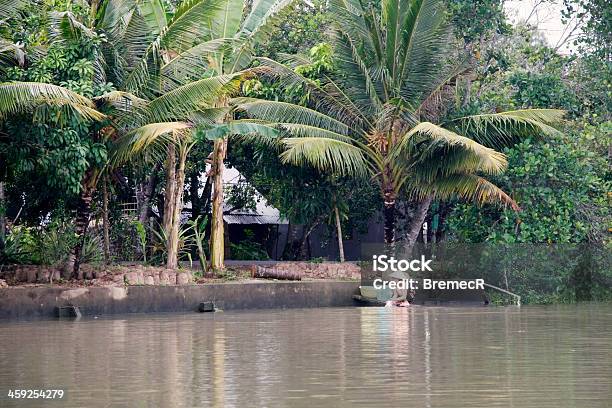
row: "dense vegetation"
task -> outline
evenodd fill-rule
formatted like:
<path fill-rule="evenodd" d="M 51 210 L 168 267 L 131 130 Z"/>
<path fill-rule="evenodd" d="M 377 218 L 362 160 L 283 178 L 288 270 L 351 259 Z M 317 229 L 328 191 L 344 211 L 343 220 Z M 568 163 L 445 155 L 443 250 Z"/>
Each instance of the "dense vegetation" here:
<path fill-rule="evenodd" d="M 532 26 L 508 24 L 501 0 L 322 1 L 164 0 L 137 1 L 1 0 L 0 9 L 0 264 L 23 263 L 62 265 L 79 279 L 79 263 L 137 261 L 177 268 L 180 260 L 201 259 L 214 272 L 224 268 L 223 201 L 234 210 L 254 208 L 258 190 L 291 223 L 284 259 L 307 259 L 309 235 L 319 226 L 339 242 L 365 230 L 370 218 L 385 223 L 384 242 L 411 248 L 416 241 L 512 244 L 579 244 L 610 249 L 610 220 L 612 74 L 609 3 L 597 0 L 563 1 L 564 18 L 583 22 L 570 54 L 563 54 L 546 43 Z M 232 255 L 247 259 L 266 258 L 266 245 L 247 231 L 242 242 L 230 243 Z M 235 166 L 248 181 L 223 191 L 224 167 Z M 559 278 L 562 285 L 571 282 L 570 273 Z M 423 238 L 423 221 L 430 225 Z"/>

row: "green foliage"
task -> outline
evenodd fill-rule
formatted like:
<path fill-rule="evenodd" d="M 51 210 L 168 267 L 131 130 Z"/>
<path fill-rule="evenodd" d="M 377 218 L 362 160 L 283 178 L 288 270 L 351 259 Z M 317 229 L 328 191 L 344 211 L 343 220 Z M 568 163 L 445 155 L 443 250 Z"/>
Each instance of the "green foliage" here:
<path fill-rule="evenodd" d="M 559 108 L 564 109 L 573 114 L 577 114 L 581 108 L 580 103 L 575 94 L 562 79 L 558 73 L 545 72 L 539 73 L 535 73 L 523 70 L 518 70 L 508 74 L 507 81 L 513 87 L 512 98 L 515 106 L 523 108 Z"/>
<path fill-rule="evenodd" d="M 192 236 L 193 244 L 196 250 L 199 262 L 202 275 L 206 275 L 208 267 L 207 263 L 206 248 L 206 228 L 208 221 L 207 217 L 202 218 L 199 216 L 194 219 L 195 220 L 189 221 L 193 232 Z"/>
<path fill-rule="evenodd" d="M 606 195 L 610 188 L 610 182 L 603 179 L 607 166 L 605 160 L 578 144 L 567 135 L 539 143 L 527 140 L 508 150 L 509 170 L 498 178 L 499 185 L 511 194 L 522 210 L 518 213 L 487 206 L 480 208 L 465 204 L 458 205 L 448 220 L 451 233 L 459 240 L 469 242 L 482 242 L 486 241 L 512 243 L 516 242 L 547 243 L 574 243 L 603 240 L 610 221 L 610 210 Z"/>
<path fill-rule="evenodd" d="M 326 11 L 326 2 L 323 0 L 315 0 L 310 2 L 293 2 L 278 20 L 274 24 L 274 30 L 268 41 L 262 44 L 258 44 L 256 50 L 258 55 L 267 56 L 271 58 L 275 58 L 280 54 L 294 54 L 300 52 L 305 52 L 316 44 L 326 40 L 326 29 L 329 24 L 329 15 Z"/>
<path fill-rule="evenodd" d="M 60 218 L 53 220 L 43 227 L 36 228 L 21 226 L 13 227 L 7 237 L 4 249 L 0 253 L 0 264 L 27 264 L 61 266 L 67 263 L 71 250 L 77 239 L 73 224 Z M 103 260 L 102 242 L 99 236 L 88 234 L 84 242 L 83 253 L 83 263 L 101 264 Z"/>
<path fill-rule="evenodd" d="M 82 251 L 81 260 L 84 263 L 92 264 L 96 265 L 100 265 L 104 262 L 103 239 L 97 235 L 87 234 L 85 237 L 84 243 Z"/>
<path fill-rule="evenodd" d="M 15 227 L 6 237 L 3 247 L 0 250 L 0 265 L 13 264 L 30 264 L 34 263 L 37 244 L 36 236 L 31 228 L 23 227 Z"/>
<path fill-rule="evenodd" d="M 265 260 L 270 259 L 263 244 L 259 242 L 254 242 L 254 233 L 248 229 L 244 231 L 245 239 L 237 243 L 230 243 L 230 249 L 233 259 L 240 260 Z"/>
<path fill-rule="evenodd" d="M 62 220 L 55 220 L 43 231 L 39 234 L 39 262 L 55 266 L 65 264 L 77 239 L 73 224 Z"/>
<path fill-rule="evenodd" d="M 135 229 L 138 239 L 140 247 L 140 250 L 142 254 L 144 263 L 147 263 L 147 233 L 145 225 L 141 222 L 137 220 L 132 222 Z"/>
<path fill-rule="evenodd" d="M 586 21 L 581 25 L 581 31 L 578 37 L 574 42 L 583 54 L 589 54 L 609 63 L 612 52 L 612 45 L 610 42 L 610 34 L 612 31 L 612 9 L 608 0 L 564 0 L 565 10 L 563 10 L 563 16 L 566 21 L 575 18 Z"/>
<path fill-rule="evenodd" d="M 168 238 L 169 232 L 164 229 L 162 225 L 158 225 L 156 228 L 152 228 L 151 230 L 153 237 L 151 244 L 151 263 L 159 265 L 166 263 L 168 251 L 167 250 Z M 193 224 L 183 224 L 179 227 L 177 251 L 179 260 L 192 260 L 191 255 L 191 248 L 193 240 Z"/>
<path fill-rule="evenodd" d="M 10 139 L 0 138 L 0 158 L 12 158 L 7 161 L 9 175 L 16 177 L 23 174 L 30 178 L 40 178 L 46 181 L 49 187 L 64 192 L 69 197 L 77 195 L 81 189 L 81 183 L 88 168 L 103 165 L 107 159 L 107 146 L 90 135 L 98 129 L 74 112 L 64 116 L 60 108 L 39 108 L 34 116 L 20 116 L 6 123 L 2 127 L 5 132 L 10 135 Z M 33 58 L 26 66 L 11 66 L 3 73 L 4 80 L 15 81 L 41 82 L 60 85 L 81 95 L 88 97 L 98 96 L 112 89 L 112 84 L 95 82 L 94 59 L 102 40 L 98 37 L 75 41 L 55 41 L 49 44 L 44 53 L 38 58 Z M 28 27 L 27 20 L 24 27 Z"/>
<path fill-rule="evenodd" d="M 503 7 L 503 1 L 499 0 L 447 0 L 450 15 L 458 37 L 462 38 L 466 43 L 470 43 L 491 35 L 496 32 L 503 32 L 506 28 L 505 17 Z"/>

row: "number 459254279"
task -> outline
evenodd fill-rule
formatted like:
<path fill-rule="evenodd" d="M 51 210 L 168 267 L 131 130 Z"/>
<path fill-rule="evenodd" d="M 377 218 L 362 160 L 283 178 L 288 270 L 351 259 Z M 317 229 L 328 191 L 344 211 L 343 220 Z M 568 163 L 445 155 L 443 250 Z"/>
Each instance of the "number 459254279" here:
<path fill-rule="evenodd" d="M 64 390 L 60 389 L 9 389 L 7 396 L 10 399 L 59 399 L 63 398 L 65 394 Z"/>

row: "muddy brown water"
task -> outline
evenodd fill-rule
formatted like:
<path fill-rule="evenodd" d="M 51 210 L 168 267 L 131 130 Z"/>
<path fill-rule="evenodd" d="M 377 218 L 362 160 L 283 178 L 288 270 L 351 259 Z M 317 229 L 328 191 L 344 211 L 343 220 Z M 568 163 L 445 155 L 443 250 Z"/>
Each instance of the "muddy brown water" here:
<path fill-rule="evenodd" d="M 356 308 L 277 310 L 196 314 L 138 315 L 75 321 L 50 321 L 0 322 L 0 407 L 400 407 L 612 407 L 612 304 L 590 304 L 546 306 L 462 308 L 416 307 L 408 309 Z M 54 401 L 8 399 L 8 389 L 51 389 L 65 389 L 66 398 Z"/>

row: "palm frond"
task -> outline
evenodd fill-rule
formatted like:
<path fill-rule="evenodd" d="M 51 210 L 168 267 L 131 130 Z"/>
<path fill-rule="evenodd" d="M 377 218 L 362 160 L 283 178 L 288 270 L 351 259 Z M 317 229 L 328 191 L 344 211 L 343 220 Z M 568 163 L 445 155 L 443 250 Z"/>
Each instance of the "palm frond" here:
<path fill-rule="evenodd" d="M 151 28 L 153 35 L 158 35 L 167 25 L 167 21 L 165 9 L 162 0 L 150 0 L 143 2 L 139 3 L 139 8 L 143 17 L 147 24 Z"/>
<path fill-rule="evenodd" d="M 45 105 L 63 107 L 69 106 L 84 117 L 88 119 L 101 120 L 105 117 L 102 113 L 96 111 L 92 101 L 72 91 L 60 86 L 43 83 L 29 82 L 0 83 L 0 118 L 19 113 L 29 111 L 38 106 Z"/>
<path fill-rule="evenodd" d="M 190 132 L 186 132 L 193 126 L 186 122 L 162 122 L 160 123 L 151 123 L 135 129 L 126 134 L 118 139 L 112 147 L 111 152 L 112 161 L 114 165 L 120 165 L 146 152 L 151 157 L 158 161 L 163 160 L 166 147 L 169 143 L 179 143 L 178 136 L 183 137 L 190 136 Z"/>
<path fill-rule="evenodd" d="M 276 139 L 280 134 L 278 130 L 273 127 L 266 124 L 244 121 L 232 121 L 228 123 L 218 124 L 202 130 L 204 137 L 209 140 L 214 140 L 224 138 L 229 136 L 244 137 L 252 136 L 265 138 L 266 139 Z"/>
<path fill-rule="evenodd" d="M 479 176 L 472 174 L 454 174 L 436 179 L 433 183 L 419 183 L 412 180 L 407 188 L 411 196 L 415 198 L 422 198 L 431 195 L 442 200 L 446 200 L 457 197 L 476 203 L 477 205 L 490 204 L 501 204 L 505 206 L 509 206 L 515 211 L 520 211 L 518 204 L 506 193 L 496 185 Z"/>
<path fill-rule="evenodd" d="M 409 151 L 411 155 L 420 142 L 427 141 L 426 149 L 432 149 L 445 146 L 452 147 L 459 147 L 472 154 L 477 161 L 477 170 L 492 174 L 497 174 L 503 171 L 507 165 L 507 161 L 505 155 L 490 148 L 484 146 L 469 138 L 457 134 L 451 131 L 429 122 L 421 122 L 402 137 L 400 141 L 394 148 L 391 155 L 396 157 Z"/>
<path fill-rule="evenodd" d="M 237 73 L 230 75 L 221 75 L 194 81 L 179 87 L 152 100 L 146 106 L 133 110 L 134 114 L 130 121 L 141 125 L 151 121 L 171 121 L 180 120 L 199 110 L 210 105 L 223 98 L 230 96 L 238 91 L 242 80 L 243 73 Z"/>
<path fill-rule="evenodd" d="M 448 124 L 455 127 L 458 131 L 483 144 L 497 148 L 505 147 L 517 142 L 522 138 L 530 136 L 545 136 L 559 134 L 557 127 L 562 124 L 565 111 L 553 109 L 526 109 L 497 113 L 468 116 L 455 119 Z"/>
<path fill-rule="evenodd" d="M 210 21 L 210 38 L 215 39 L 233 37 L 238 31 L 243 14 L 245 4 L 243 0 L 223 0 L 219 8 L 214 16 Z"/>
<path fill-rule="evenodd" d="M 142 106 L 148 102 L 144 99 L 140 98 L 135 95 L 128 92 L 122 91 L 112 91 L 93 98 L 94 101 L 99 101 L 107 103 L 113 105 L 119 105 Z"/>
<path fill-rule="evenodd" d="M 125 27 L 130 16 L 130 13 L 137 5 L 138 0 L 105 0 L 107 1 L 101 2 L 96 19 L 96 26 L 108 33 L 114 31 L 121 26 Z"/>
<path fill-rule="evenodd" d="M 184 84 L 191 80 L 204 77 L 207 72 L 210 68 L 208 59 L 210 56 L 220 52 L 224 49 L 230 47 L 233 41 L 231 38 L 220 38 L 207 41 L 201 42 L 175 56 L 161 67 L 161 75 L 163 80 L 164 90 L 166 92 Z"/>
<path fill-rule="evenodd" d="M 26 3 L 22 0 L 0 0 L 0 22 L 5 19 L 9 18 L 15 15 L 20 8 Z"/>
<path fill-rule="evenodd" d="M 344 175 L 362 177 L 367 175 L 370 171 L 370 166 L 364 156 L 363 151 L 359 148 L 343 141 L 333 139 L 310 137 L 302 137 L 298 138 L 286 138 L 281 141 L 288 148 L 280 156 L 282 162 L 289 163 L 299 166 L 311 166 L 320 171 L 338 175 Z"/>
<path fill-rule="evenodd" d="M 252 47 L 257 42 L 263 42 L 271 33 L 274 28 L 274 23 L 279 16 L 281 12 L 291 4 L 293 0 L 259 0 L 254 2 L 250 11 L 242 23 L 235 37 L 240 40 L 239 45 L 234 51 L 228 63 L 228 72 L 232 72 L 246 68 L 252 62 Z"/>
<path fill-rule="evenodd" d="M 172 18 L 168 23 L 166 31 L 161 33 L 159 39 L 162 46 L 179 52 L 191 47 L 198 38 L 206 38 L 210 33 L 212 23 L 219 13 L 226 5 L 224 0 L 185 0 L 180 4 Z"/>
<path fill-rule="evenodd" d="M 0 40 L 0 70 L 6 67 L 11 67 L 15 65 L 24 66 L 26 60 L 26 56 L 23 45 L 14 43 L 1 39 Z"/>
<path fill-rule="evenodd" d="M 188 116 L 190 122 L 196 125 L 208 125 L 217 124 L 223 122 L 225 118 L 229 117 L 232 110 L 232 108 L 228 106 L 222 106 L 218 107 L 203 107 L 192 113 Z"/>
<path fill-rule="evenodd" d="M 49 14 L 50 26 L 51 30 L 50 31 L 52 38 L 56 40 L 65 40 L 67 39 L 75 41 L 85 38 L 93 38 L 97 35 L 93 30 L 87 27 L 79 21 L 73 13 L 69 11 L 57 12 L 59 11 L 54 11 Z"/>
<path fill-rule="evenodd" d="M 290 103 L 264 100 L 253 98 L 235 98 L 231 100 L 231 104 L 241 111 L 245 112 L 249 117 L 272 122 L 295 123 L 318 127 L 342 134 L 347 134 L 349 128 L 345 124 L 331 117 L 311 109 Z"/>
<path fill-rule="evenodd" d="M 281 123 L 283 122 L 275 124 L 279 127 L 294 137 L 312 137 L 332 139 L 343 141 L 352 144 L 356 142 L 354 139 L 349 136 L 335 132 L 319 127 L 307 125 L 299 123 Z"/>
<path fill-rule="evenodd" d="M 337 120 L 346 124 L 350 124 L 350 128 L 360 129 L 366 124 L 368 124 L 368 115 L 365 113 L 356 105 L 347 96 L 329 77 L 324 76 L 324 86 L 301 75 L 294 70 L 297 66 L 309 64 L 312 62 L 298 55 L 281 55 L 283 58 L 283 63 L 266 58 L 258 58 L 259 66 L 253 70 L 257 74 L 267 77 L 278 83 L 281 88 L 286 88 L 296 86 L 300 86 L 304 87 L 310 97 L 311 104 L 315 109 L 332 117 Z"/>
<path fill-rule="evenodd" d="M 180 4 L 172 18 L 159 32 L 157 36 L 148 41 L 133 41 L 127 29 L 121 40 L 126 41 L 130 44 L 135 43 L 146 47 L 136 62 L 130 63 L 128 67 L 132 67 L 122 86 L 127 90 L 134 93 L 146 92 L 151 80 L 161 74 L 161 68 L 167 61 L 167 56 L 172 54 L 179 53 L 194 46 L 197 39 L 205 38 L 209 33 L 211 20 L 222 6 L 223 0 L 185 0 Z M 138 12 L 134 11 L 133 21 L 142 21 L 148 30 L 147 34 L 151 37 L 151 31 L 144 17 Z M 153 81 L 153 91 L 159 92 L 159 86 L 157 81 Z"/>
<path fill-rule="evenodd" d="M 400 87 L 400 94 L 405 101 L 415 105 L 426 96 L 431 83 L 435 83 L 440 71 L 447 65 L 448 54 L 447 50 L 451 43 L 451 30 L 445 14 L 445 2 L 441 0 L 415 0 L 403 6 L 402 10 L 406 13 L 402 23 L 402 35 L 400 43 L 395 53 L 397 60 L 397 66 L 392 75 L 395 86 Z"/>

